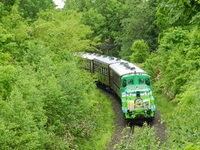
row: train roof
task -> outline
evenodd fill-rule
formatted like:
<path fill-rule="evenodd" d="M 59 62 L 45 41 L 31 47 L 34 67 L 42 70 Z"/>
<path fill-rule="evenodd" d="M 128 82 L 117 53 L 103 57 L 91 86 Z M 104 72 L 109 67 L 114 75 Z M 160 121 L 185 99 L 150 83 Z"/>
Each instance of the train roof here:
<path fill-rule="evenodd" d="M 81 57 L 84 58 L 91 60 L 92 60 L 97 57 L 98 57 L 99 54 L 93 53 L 85 53 L 81 54 Z"/>
<path fill-rule="evenodd" d="M 103 63 L 108 65 L 116 63 L 119 63 L 123 61 L 124 60 L 122 60 L 119 58 L 114 57 L 110 56 L 103 55 L 99 55 L 93 59 L 95 60 L 93 61 L 99 61 L 97 62 Z"/>
<path fill-rule="evenodd" d="M 119 76 L 121 76 L 129 74 L 138 74 L 136 75 L 141 74 L 147 74 L 147 72 L 146 72 L 140 68 L 135 65 L 131 63 L 126 61 L 122 61 L 121 63 L 118 63 L 110 65 L 110 68 L 116 72 Z"/>
<path fill-rule="evenodd" d="M 121 76 L 129 74 L 147 74 L 147 72 L 146 72 L 137 66 L 132 63 L 129 62 L 122 59 L 110 56 L 102 55 L 95 53 L 85 53 L 81 54 L 81 57 L 84 58 L 91 60 L 97 61 L 101 63 L 103 63 L 109 65 L 111 69 L 115 71 L 117 74 Z"/>

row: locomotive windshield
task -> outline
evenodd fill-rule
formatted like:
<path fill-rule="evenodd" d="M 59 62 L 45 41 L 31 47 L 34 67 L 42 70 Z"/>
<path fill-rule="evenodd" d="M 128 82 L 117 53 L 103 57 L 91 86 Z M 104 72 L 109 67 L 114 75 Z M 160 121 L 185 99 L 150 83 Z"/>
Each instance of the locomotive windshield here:
<path fill-rule="evenodd" d="M 145 75 L 146 76 L 142 75 L 138 76 L 131 75 L 127 75 L 129 76 L 122 77 L 122 82 L 121 80 L 122 84 L 122 85 L 120 86 L 125 87 L 129 85 L 138 85 L 145 84 L 149 86 L 150 86 L 150 80 L 149 76 Z"/>
<path fill-rule="evenodd" d="M 120 89 L 122 102 L 122 110 L 125 115 L 126 118 L 133 118 L 137 119 L 148 118 L 153 118 L 155 113 L 155 105 L 154 98 L 152 95 L 152 87 L 150 83 L 150 76 L 146 74 L 128 74 L 121 77 L 121 85 Z"/>

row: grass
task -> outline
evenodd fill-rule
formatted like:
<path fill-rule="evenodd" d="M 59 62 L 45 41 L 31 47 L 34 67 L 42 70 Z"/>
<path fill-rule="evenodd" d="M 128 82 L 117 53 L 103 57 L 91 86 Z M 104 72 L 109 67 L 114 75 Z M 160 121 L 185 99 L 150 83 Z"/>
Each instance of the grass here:
<path fill-rule="evenodd" d="M 173 112 L 174 107 L 172 103 L 170 102 L 166 96 L 156 93 L 154 93 L 154 95 L 156 99 L 156 106 L 160 113 L 162 118 L 167 121 L 167 119 L 169 116 L 171 112 Z"/>
<path fill-rule="evenodd" d="M 88 140 L 84 139 L 85 140 L 80 143 L 76 143 L 79 145 L 78 148 L 80 150 L 106 150 L 111 140 L 114 133 L 114 112 L 112 108 L 112 104 L 110 100 L 102 93 L 99 90 L 97 96 L 99 100 L 99 105 L 98 109 L 99 109 L 97 117 L 99 118 L 95 118 L 95 128 L 91 134 L 91 136 Z"/>

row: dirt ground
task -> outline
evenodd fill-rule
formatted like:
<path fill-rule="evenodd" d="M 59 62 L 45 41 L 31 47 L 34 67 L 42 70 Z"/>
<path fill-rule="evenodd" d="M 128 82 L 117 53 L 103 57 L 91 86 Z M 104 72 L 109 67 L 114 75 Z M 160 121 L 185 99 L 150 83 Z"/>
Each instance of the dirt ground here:
<path fill-rule="evenodd" d="M 110 92 L 103 90 L 102 90 L 110 99 L 111 100 L 113 109 L 115 113 L 115 124 L 114 122 L 115 128 L 115 132 L 109 145 L 108 146 L 107 150 L 114 150 L 114 145 L 120 142 L 123 136 L 123 132 L 127 125 L 121 109 L 121 104 L 120 100 L 118 96 L 110 93 Z M 153 120 L 152 125 L 154 128 L 156 136 L 160 138 L 162 143 L 163 142 L 166 141 L 165 124 L 161 123 L 163 124 L 160 123 L 161 116 L 159 110 L 157 110 L 156 113 L 154 121 Z"/>

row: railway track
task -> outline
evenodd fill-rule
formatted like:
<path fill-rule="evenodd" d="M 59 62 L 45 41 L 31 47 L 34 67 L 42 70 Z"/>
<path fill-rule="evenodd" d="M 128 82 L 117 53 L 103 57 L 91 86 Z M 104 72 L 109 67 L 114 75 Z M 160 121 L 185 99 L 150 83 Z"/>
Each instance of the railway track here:
<path fill-rule="evenodd" d="M 127 137 L 125 145 L 127 145 L 129 148 L 129 144 L 130 145 L 133 138 L 133 136 L 132 136 L 134 132 L 134 125 L 129 125 L 131 126 L 127 126 L 126 129 L 126 136 L 124 137 Z"/>
<path fill-rule="evenodd" d="M 127 139 L 125 145 L 129 146 L 134 137 L 135 136 L 130 136 L 134 134 L 134 128 L 137 126 L 133 124 L 131 125 L 130 123 L 130 125 L 126 123 L 125 119 L 121 110 L 121 102 L 119 98 L 115 95 L 109 92 L 109 90 L 106 90 L 102 88 L 99 88 L 99 90 L 103 93 L 111 100 L 113 109 L 115 113 L 115 125 L 114 123 L 115 128 L 115 132 L 111 141 L 107 148 L 107 150 L 116 150 L 115 147 L 115 145 L 121 142 L 123 138 L 125 138 Z M 154 126 L 155 133 L 161 140 L 161 142 L 165 142 L 167 138 L 166 137 L 165 128 L 165 124 L 161 124 L 159 120 L 160 120 L 161 117 L 159 111 L 157 111 L 155 117 L 154 121 L 150 123 L 150 126 Z M 142 129 L 142 126 L 138 126 L 141 127 Z"/>

